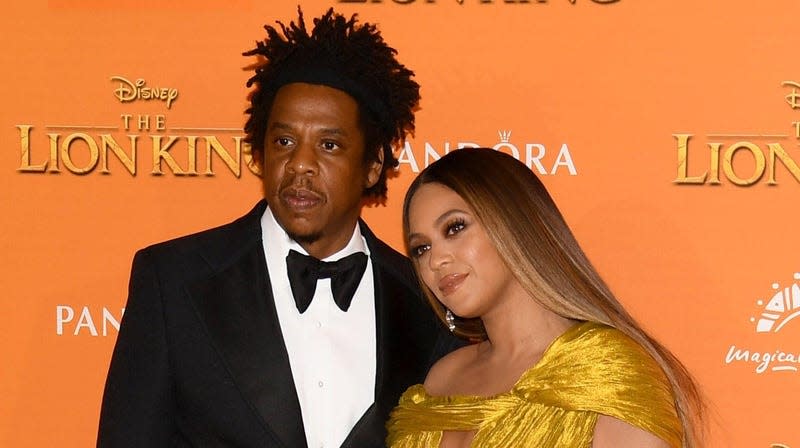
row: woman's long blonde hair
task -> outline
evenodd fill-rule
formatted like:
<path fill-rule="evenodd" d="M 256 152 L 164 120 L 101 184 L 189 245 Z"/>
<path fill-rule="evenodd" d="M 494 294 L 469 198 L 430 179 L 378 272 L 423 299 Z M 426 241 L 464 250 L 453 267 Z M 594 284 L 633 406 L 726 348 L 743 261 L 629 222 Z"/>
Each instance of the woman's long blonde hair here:
<path fill-rule="evenodd" d="M 602 323 L 617 329 L 643 346 L 663 369 L 672 387 L 676 408 L 683 427 L 683 448 L 699 447 L 703 436 L 704 403 L 697 385 L 687 370 L 673 354 L 646 333 L 620 304 L 585 255 L 545 187 L 529 168 L 509 155 L 486 148 L 466 148 L 451 152 L 422 171 L 409 188 L 404 201 L 403 224 L 405 235 L 409 233 L 409 203 L 421 185 L 432 183 L 440 184 L 456 192 L 472 209 L 507 266 L 528 293 L 544 307 L 565 318 Z M 455 334 L 473 340 L 485 340 L 487 336 L 480 319 L 457 319 Z M 435 313 L 445 322 L 445 309 L 426 286 L 421 284 L 426 296 Z"/>

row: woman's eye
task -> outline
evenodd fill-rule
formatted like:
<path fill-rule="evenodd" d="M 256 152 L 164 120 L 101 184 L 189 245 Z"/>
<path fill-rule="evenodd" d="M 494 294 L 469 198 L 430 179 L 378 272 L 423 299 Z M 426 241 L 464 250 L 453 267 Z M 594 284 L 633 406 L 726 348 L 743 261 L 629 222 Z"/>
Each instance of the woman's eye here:
<path fill-rule="evenodd" d="M 446 228 L 446 233 L 448 236 L 457 234 L 458 233 L 462 231 L 466 226 L 465 222 L 462 220 L 458 220 L 448 224 Z"/>
<path fill-rule="evenodd" d="M 413 258 L 418 258 L 422 256 L 429 249 L 429 245 L 417 245 L 412 248 L 410 252 L 411 252 L 412 259 Z"/>

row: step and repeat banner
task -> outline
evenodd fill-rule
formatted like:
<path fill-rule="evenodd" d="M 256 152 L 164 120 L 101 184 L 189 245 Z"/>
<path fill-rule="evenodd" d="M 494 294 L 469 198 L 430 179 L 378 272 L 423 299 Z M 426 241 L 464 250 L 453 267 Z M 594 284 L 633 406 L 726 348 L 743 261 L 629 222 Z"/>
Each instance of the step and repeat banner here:
<path fill-rule="evenodd" d="M 401 251 L 400 208 L 405 188 L 420 170 L 447 152 L 466 146 L 487 146 L 512 154 L 539 174 L 556 199 L 585 250 L 629 310 L 694 372 L 709 402 L 710 447 L 800 448 L 800 292 L 800 62 L 796 32 L 800 6 L 796 1 L 582 0 L 317 0 L 301 2 L 308 19 L 330 8 L 376 23 L 423 88 L 416 135 L 398 150 L 401 163 L 386 205 L 366 209 L 363 214 L 379 235 Z M 251 58 L 240 55 L 264 37 L 263 25 L 296 18 L 297 1 L 216 0 L 119 2 L 54 0 L 18 2 L 3 5 L 0 98 L 0 273 L 2 317 L 0 328 L 0 447 L 93 446 L 105 374 L 124 310 L 131 259 L 137 248 L 234 220 L 259 200 L 260 186 L 242 142 Z"/>

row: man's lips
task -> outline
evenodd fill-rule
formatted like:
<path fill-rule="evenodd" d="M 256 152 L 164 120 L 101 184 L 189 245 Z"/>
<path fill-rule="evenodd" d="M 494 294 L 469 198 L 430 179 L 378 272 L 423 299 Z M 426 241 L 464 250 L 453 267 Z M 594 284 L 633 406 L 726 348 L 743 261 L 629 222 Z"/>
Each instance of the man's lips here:
<path fill-rule="evenodd" d="M 282 203 L 283 203 L 289 208 L 296 211 L 302 211 L 310 209 L 322 202 L 322 196 L 315 192 L 304 188 L 297 188 L 293 187 L 284 189 L 281 191 L 279 196 Z"/>
<path fill-rule="evenodd" d="M 457 290 L 462 284 L 466 278 L 467 274 L 456 273 L 458 274 L 449 274 L 443 277 L 439 282 L 437 286 L 440 292 L 445 296 L 449 295 Z"/>

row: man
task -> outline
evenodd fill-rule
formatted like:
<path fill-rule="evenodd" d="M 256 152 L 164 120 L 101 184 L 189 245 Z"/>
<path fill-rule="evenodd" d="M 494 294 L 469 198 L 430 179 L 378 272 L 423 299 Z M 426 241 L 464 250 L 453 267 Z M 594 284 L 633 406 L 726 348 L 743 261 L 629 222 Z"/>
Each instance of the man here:
<path fill-rule="evenodd" d="M 227 225 L 143 249 L 134 258 L 128 302 L 109 371 L 101 413 L 98 446 L 299 447 L 383 447 L 387 416 L 406 387 L 423 380 L 429 366 L 453 344 L 420 297 L 407 260 L 376 238 L 359 217 L 364 200 L 385 198 L 387 172 L 398 164 L 391 151 L 412 129 L 419 96 L 413 73 L 400 64 L 373 25 L 346 18 L 330 10 L 316 21 L 309 35 L 301 13 L 297 23 L 267 28 L 267 39 L 247 54 L 262 57 L 248 86 L 255 85 L 245 129 L 255 159 L 262 168 L 265 200 L 243 217 Z"/>

